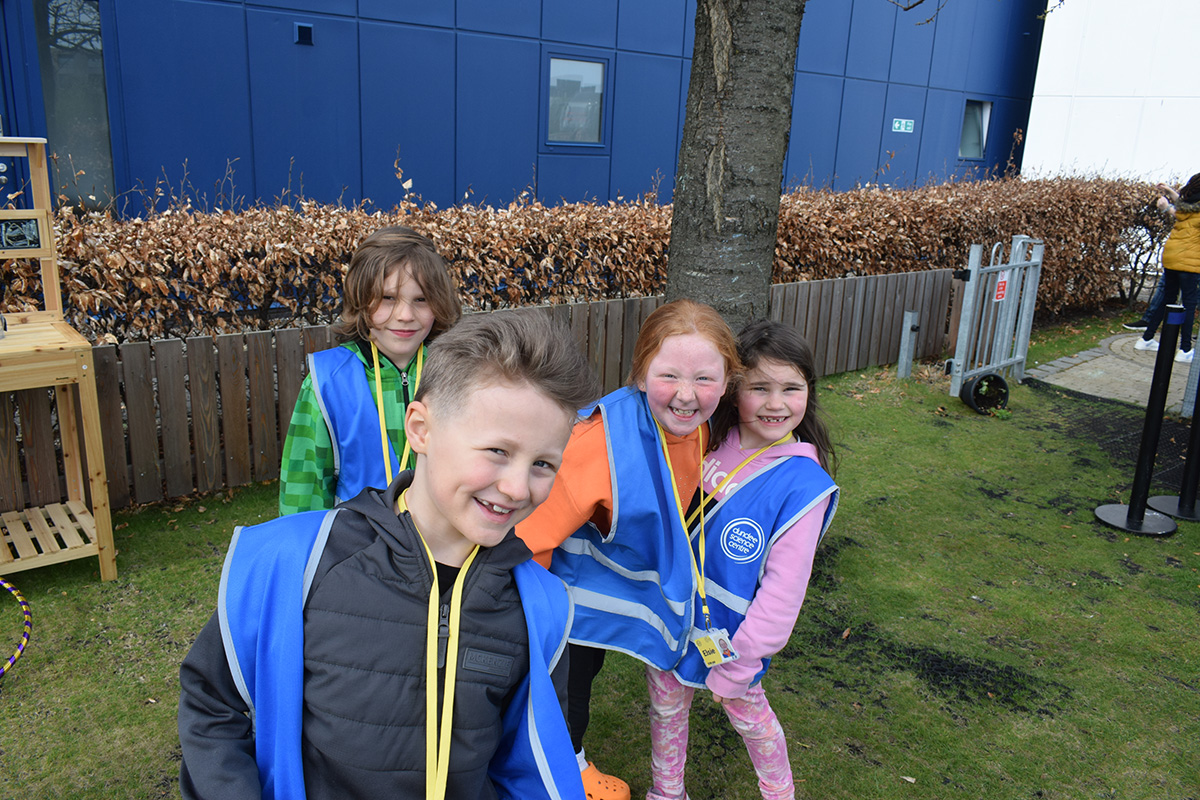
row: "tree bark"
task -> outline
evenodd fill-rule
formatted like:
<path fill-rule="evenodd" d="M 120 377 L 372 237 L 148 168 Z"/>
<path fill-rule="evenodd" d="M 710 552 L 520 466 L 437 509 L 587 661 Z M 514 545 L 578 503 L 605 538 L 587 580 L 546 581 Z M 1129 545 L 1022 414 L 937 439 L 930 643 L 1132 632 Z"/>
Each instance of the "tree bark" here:
<path fill-rule="evenodd" d="M 785 158 L 791 125 L 794 67 L 805 0 L 698 0 L 692 70 L 674 195 L 666 293 L 668 300 L 686 297 L 713 305 L 736 331 L 748 320 L 767 316 Z"/>

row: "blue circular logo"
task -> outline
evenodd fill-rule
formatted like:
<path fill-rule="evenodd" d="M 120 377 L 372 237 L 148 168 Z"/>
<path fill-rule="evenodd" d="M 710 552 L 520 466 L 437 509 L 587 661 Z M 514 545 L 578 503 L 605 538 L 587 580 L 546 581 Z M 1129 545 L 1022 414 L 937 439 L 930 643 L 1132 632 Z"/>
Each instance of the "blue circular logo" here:
<path fill-rule="evenodd" d="M 722 551 L 728 558 L 737 563 L 747 563 L 756 559 L 763 553 L 766 538 L 762 528 L 753 520 L 746 518 L 739 518 L 728 523 L 722 531 L 720 539 Z"/>

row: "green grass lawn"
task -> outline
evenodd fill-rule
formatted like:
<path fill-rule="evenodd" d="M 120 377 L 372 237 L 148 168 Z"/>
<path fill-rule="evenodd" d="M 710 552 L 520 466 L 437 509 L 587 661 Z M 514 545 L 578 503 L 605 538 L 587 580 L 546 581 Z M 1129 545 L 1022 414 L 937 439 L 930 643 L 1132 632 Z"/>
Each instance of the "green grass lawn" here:
<path fill-rule="evenodd" d="M 819 388 L 840 445 L 842 498 L 836 520 L 819 552 L 809 593 L 791 642 L 775 660 L 764 684 L 787 734 L 800 797 L 869 800 L 957 798 L 1200 798 L 1200 625 L 1200 544 L 1197 523 L 1182 522 L 1175 537 L 1131 536 L 1094 520 L 1096 505 L 1128 501 L 1134 465 L 1108 454 L 1088 436 L 1090 419 L 1141 427 L 1142 410 L 1014 384 L 1004 418 L 976 414 L 948 393 L 948 381 L 933 366 L 920 366 L 912 380 L 898 380 L 893 369 L 875 369 L 823 379 Z M 94 562 L 75 562 L 8 576 L 31 602 L 35 628 L 28 651 L 0 683 L 0 798 L 143 798 L 177 796 L 178 743 L 175 731 L 178 664 L 215 604 L 220 565 L 234 525 L 272 517 L 277 489 L 271 484 L 116 514 L 119 580 L 101 584 Z M 649 765 L 646 691 L 639 664 L 612 654 L 599 680 L 587 744 L 590 758 L 631 782 L 635 797 L 645 795 Z M 693 800 L 760 796 L 742 743 L 713 703 L 698 695 L 693 711 L 689 791 Z M 1108 317 L 1038 330 L 1030 354 L 1042 362 L 1089 347 L 1119 329 L 1120 317 Z M 0 648 L 5 658 L 21 633 L 19 606 L 0 593 Z"/>

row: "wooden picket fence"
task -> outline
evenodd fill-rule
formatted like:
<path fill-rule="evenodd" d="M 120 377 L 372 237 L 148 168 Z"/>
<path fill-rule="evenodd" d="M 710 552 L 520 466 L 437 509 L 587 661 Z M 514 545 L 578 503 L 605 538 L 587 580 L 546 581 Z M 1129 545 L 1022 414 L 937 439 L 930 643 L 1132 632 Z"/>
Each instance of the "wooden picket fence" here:
<path fill-rule="evenodd" d="M 121 508 L 278 478 L 283 440 L 306 368 L 305 354 L 333 345 L 327 327 L 313 327 L 96 346 L 94 352 L 111 508 Z M 775 285 L 771 297 L 771 317 L 796 326 L 813 346 L 823 376 L 897 361 L 904 310 L 918 310 L 922 326 L 916 338 L 916 358 L 939 356 L 945 348 L 951 296 L 951 271 L 932 271 Z M 66 497 L 53 391 L 39 389 L 0 394 L 0 512 L 62 501 Z M 547 307 L 570 327 L 607 391 L 622 384 L 629 371 L 634 341 L 645 317 L 663 302 L 661 296 Z"/>

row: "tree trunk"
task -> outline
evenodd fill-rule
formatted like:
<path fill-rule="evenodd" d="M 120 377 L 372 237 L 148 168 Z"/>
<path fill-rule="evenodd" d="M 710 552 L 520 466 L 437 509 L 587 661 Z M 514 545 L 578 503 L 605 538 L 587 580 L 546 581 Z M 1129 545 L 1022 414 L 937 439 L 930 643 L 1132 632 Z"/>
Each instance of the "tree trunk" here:
<path fill-rule="evenodd" d="M 766 317 L 776 241 L 783 168 L 791 125 L 794 67 L 805 0 L 698 0 L 692 69 L 674 197 L 666 292 L 668 300 L 686 297 L 713 305 L 736 330 L 751 319 Z"/>

